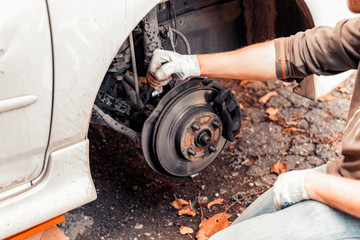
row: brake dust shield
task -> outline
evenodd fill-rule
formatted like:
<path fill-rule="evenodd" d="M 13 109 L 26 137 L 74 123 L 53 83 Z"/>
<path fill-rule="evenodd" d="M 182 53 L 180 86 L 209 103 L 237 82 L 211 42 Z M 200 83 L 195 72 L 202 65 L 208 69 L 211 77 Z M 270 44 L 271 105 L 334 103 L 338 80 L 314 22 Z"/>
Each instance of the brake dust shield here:
<path fill-rule="evenodd" d="M 189 176 L 204 169 L 215 160 L 222 150 L 226 143 L 226 139 L 223 136 L 223 123 L 220 117 L 216 113 L 213 103 L 219 92 L 217 89 L 203 85 L 203 78 L 194 78 L 174 88 L 162 98 L 154 111 L 144 123 L 142 134 L 142 147 L 145 158 L 149 165 L 156 171 L 162 174 L 175 177 Z"/>

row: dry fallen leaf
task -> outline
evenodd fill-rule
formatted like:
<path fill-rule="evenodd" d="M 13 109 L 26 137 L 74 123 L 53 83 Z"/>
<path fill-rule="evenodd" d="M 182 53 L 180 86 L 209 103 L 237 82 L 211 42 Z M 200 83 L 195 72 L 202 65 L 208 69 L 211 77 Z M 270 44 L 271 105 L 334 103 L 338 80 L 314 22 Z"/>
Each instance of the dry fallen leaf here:
<path fill-rule="evenodd" d="M 304 115 L 302 115 L 298 114 L 294 112 L 292 113 L 295 117 L 300 118 L 304 118 Z"/>
<path fill-rule="evenodd" d="M 296 121 L 287 121 L 286 124 L 288 126 L 294 126 L 298 125 L 298 122 Z"/>
<path fill-rule="evenodd" d="M 222 204 L 224 201 L 224 199 L 220 198 L 216 198 L 216 199 L 209 203 L 208 203 L 207 207 L 209 210 L 211 206 L 218 204 Z"/>
<path fill-rule="evenodd" d="M 247 85 L 249 81 L 247 80 L 242 80 L 239 85 L 242 87 L 247 87 Z"/>
<path fill-rule="evenodd" d="M 260 98 L 259 98 L 258 102 L 262 104 L 264 104 L 269 101 L 271 97 L 278 95 L 279 94 L 275 91 L 271 91 L 273 92 L 270 92 Z"/>
<path fill-rule="evenodd" d="M 224 212 L 223 213 L 219 213 L 215 215 L 208 219 L 204 219 L 200 224 L 199 226 L 199 230 L 196 235 L 197 240 L 206 240 L 214 234 L 219 231 L 228 227 L 229 223 L 228 218 L 231 216 Z"/>
<path fill-rule="evenodd" d="M 282 133 L 284 134 L 288 134 L 296 131 L 301 132 L 305 132 L 305 130 L 293 127 L 289 127 L 291 128 L 285 128 Z"/>
<path fill-rule="evenodd" d="M 244 159 L 246 160 L 242 162 L 241 165 L 254 165 L 255 163 L 256 162 L 252 159 Z"/>
<path fill-rule="evenodd" d="M 235 138 L 235 139 L 240 140 L 242 139 L 242 135 L 240 133 L 236 135 Z"/>
<path fill-rule="evenodd" d="M 350 93 L 350 90 L 346 87 L 339 87 L 337 90 L 341 93 Z"/>
<path fill-rule="evenodd" d="M 178 211 L 178 215 L 186 215 L 195 216 L 196 214 L 196 212 L 189 208 L 185 208 L 183 209 L 182 209 Z"/>
<path fill-rule="evenodd" d="M 287 172 L 287 168 L 285 164 L 279 161 L 271 167 L 271 172 L 275 173 L 279 175 L 283 174 L 283 173 Z"/>
<path fill-rule="evenodd" d="M 290 82 L 282 82 L 282 85 L 286 86 L 290 86 L 294 83 Z"/>
<path fill-rule="evenodd" d="M 274 108 L 270 107 L 266 109 L 266 114 L 267 112 L 269 114 L 268 118 L 273 121 L 279 120 L 278 119 L 277 113 L 279 112 L 279 109 L 276 107 Z"/>
<path fill-rule="evenodd" d="M 324 96 L 323 96 L 318 99 L 318 101 L 323 102 L 333 100 L 335 97 L 332 95 L 328 94 Z"/>
<path fill-rule="evenodd" d="M 178 199 L 174 200 L 171 204 L 171 206 L 172 206 L 177 209 L 180 209 L 184 206 L 189 205 L 189 202 L 183 199 Z"/>
<path fill-rule="evenodd" d="M 180 229 L 180 233 L 183 235 L 188 234 L 192 234 L 194 231 L 192 228 L 184 226 L 181 226 Z"/>

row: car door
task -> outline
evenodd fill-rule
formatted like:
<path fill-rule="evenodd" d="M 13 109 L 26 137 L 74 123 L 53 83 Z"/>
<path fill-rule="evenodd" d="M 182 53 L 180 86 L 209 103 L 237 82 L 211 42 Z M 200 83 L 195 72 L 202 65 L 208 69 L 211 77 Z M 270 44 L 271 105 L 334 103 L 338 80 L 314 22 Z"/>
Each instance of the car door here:
<path fill-rule="evenodd" d="M 38 176 L 43 168 L 45 154 L 49 136 L 52 104 L 53 69 L 50 27 L 47 8 L 45 0 L 1 0 L 0 5 L 0 199 L 5 191 L 15 187 L 19 188 L 29 186 L 31 180 Z"/>

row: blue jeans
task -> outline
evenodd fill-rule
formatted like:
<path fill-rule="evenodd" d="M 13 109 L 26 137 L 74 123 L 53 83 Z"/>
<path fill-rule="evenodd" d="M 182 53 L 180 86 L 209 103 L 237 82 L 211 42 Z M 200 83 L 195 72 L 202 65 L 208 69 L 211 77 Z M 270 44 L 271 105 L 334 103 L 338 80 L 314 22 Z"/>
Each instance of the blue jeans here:
<path fill-rule="evenodd" d="M 300 202 L 294 205 L 279 211 L 274 210 L 272 190 L 271 188 L 256 200 L 233 222 L 231 226 L 213 235 L 209 240 L 244 240 L 248 239 L 255 240 L 261 239 L 272 240 L 284 239 L 288 240 L 303 239 L 310 240 L 314 239 L 319 240 L 346 239 L 360 239 L 360 219 L 334 209 L 326 205 L 316 201 L 310 200 Z"/>

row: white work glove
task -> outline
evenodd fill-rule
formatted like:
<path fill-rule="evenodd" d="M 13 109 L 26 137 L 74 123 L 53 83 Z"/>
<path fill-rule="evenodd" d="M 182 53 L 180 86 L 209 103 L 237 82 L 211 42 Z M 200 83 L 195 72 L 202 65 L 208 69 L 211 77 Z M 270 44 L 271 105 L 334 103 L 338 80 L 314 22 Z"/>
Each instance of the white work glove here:
<path fill-rule="evenodd" d="M 200 69 L 198 60 L 196 55 L 182 55 L 175 52 L 157 49 L 153 52 L 153 56 L 149 66 L 147 78 L 149 82 L 152 87 L 157 88 L 161 87 L 165 85 L 174 77 L 175 80 L 184 79 L 190 76 L 200 76 Z"/>
<path fill-rule="evenodd" d="M 273 187 L 273 199 L 276 211 L 282 209 L 304 200 L 308 200 L 309 198 L 304 188 L 304 181 L 306 173 L 310 170 L 296 170 L 294 171 L 288 172 L 280 175 L 276 181 Z"/>

